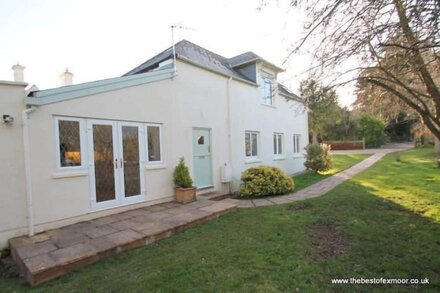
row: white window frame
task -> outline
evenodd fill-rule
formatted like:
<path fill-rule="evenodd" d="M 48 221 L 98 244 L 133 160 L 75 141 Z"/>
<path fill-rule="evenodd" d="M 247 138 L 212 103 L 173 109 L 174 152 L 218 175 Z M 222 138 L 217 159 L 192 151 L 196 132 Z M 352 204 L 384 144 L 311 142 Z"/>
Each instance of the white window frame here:
<path fill-rule="evenodd" d="M 245 131 L 245 139 L 244 146 L 245 156 L 246 160 L 257 160 L 259 159 L 260 149 L 260 133 L 256 131 Z M 257 147 L 257 152 L 256 156 L 253 156 L 252 153 L 252 135 L 254 134 L 256 135 Z M 250 136 L 250 146 L 251 154 L 249 157 L 246 153 L 246 135 L 249 134 Z"/>
<path fill-rule="evenodd" d="M 66 171 L 83 170 L 87 170 L 87 154 L 86 131 L 85 119 L 71 117 L 55 116 L 54 119 L 55 142 L 56 168 L 57 171 Z M 79 122 L 79 126 L 81 157 L 81 166 L 61 166 L 60 156 L 59 125 L 59 121 L 72 121 Z"/>
<path fill-rule="evenodd" d="M 150 123 L 145 123 L 145 138 L 146 148 L 145 146 L 146 152 L 145 150 L 146 158 L 146 165 L 162 165 L 164 161 L 163 149 L 162 134 L 162 124 Z M 158 161 L 150 161 L 149 158 L 148 139 L 148 127 L 158 127 L 159 129 L 159 141 L 160 147 L 159 145 L 160 153 L 160 160 Z"/>
<path fill-rule="evenodd" d="M 300 150 L 301 142 L 301 135 L 299 134 L 293 134 L 292 136 L 292 140 L 293 144 L 292 149 L 294 156 L 297 155 L 301 154 L 301 148 Z"/>
<path fill-rule="evenodd" d="M 273 152 L 275 159 L 279 159 L 284 157 L 284 153 L 285 149 L 284 144 L 284 134 L 282 133 L 273 133 L 273 138 L 275 141 L 274 148 Z M 281 138 L 281 141 L 278 139 Z M 280 153 L 280 149 L 281 147 L 281 151 Z"/>
<path fill-rule="evenodd" d="M 274 87 L 273 76 L 270 75 L 265 73 L 260 73 L 260 102 L 262 105 L 273 106 L 274 104 Z M 270 94 L 270 103 L 267 102 L 268 99 L 266 95 L 265 96 L 266 90 L 266 86 L 270 87 L 269 88 Z"/>

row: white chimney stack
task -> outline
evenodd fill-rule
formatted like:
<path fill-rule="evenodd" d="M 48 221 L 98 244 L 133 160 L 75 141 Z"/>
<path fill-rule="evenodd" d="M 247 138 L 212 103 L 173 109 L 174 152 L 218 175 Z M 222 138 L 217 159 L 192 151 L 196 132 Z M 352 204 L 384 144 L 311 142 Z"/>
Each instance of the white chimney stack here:
<path fill-rule="evenodd" d="M 60 82 L 61 86 L 65 86 L 72 85 L 73 83 L 73 78 L 74 74 L 70 72 L 69 71 L 67 67 L 65 71 L 65 72 L 59 75 L 60 79 Z"/>
<path fill-rule="evenodd" d="M 14 81 L 19 82 L 24 82 L 24 71 L 25 67 L 17 63 L 18 64 L 16 64 L 12 66 L 12 70 L 14 71 Z"/>

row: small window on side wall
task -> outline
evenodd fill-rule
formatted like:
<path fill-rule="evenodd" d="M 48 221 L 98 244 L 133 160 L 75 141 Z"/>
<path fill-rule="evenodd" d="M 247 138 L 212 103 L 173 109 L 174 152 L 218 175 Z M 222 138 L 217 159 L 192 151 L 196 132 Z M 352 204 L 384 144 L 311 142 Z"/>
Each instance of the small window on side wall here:
<path fill-rule="evenodd" d="M 259 145 L 259 134 L 258 132 L 246 131 L 245 134 L 245 154 L 246 158 L 258 158 L 259 154 L 259 149 L 258 151 Z"/>
<path fill-rule="evenodd" d="M 273 139 L 274 149 L 274 155 L 279 156 L 283 154 L 283 149 L 282 144 L 283 146 L 283 134 L 281 133 L 274 133 Z"/>
<path fill-rule="evenodd" d="M 300 153 L 300 135 L 296 134 L 294 134 L 293 137 L 293 153 L 295 154 Z"/>
<path fill-rule="evenodd" d="M 148 163 L 158 163 L 162 162 L 161 145 L 161 126 L 159 125 L 147 125 L 147 134 L 148 156 Z"/>
<path fill-rule="evenodd" d="M 81 145 L 81 124 L 80 120 L 68 119 L 61 119 L 57 119 L 58 143 L 57 141 L 59 157 L 58 164 L 60 168 L 78 167 L 82 166 L 83 157 Z"/>

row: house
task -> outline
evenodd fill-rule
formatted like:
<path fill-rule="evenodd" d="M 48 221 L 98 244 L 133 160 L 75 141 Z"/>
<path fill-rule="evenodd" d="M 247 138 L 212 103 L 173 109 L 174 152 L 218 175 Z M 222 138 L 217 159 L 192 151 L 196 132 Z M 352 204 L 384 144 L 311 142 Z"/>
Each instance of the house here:
<path fill-rule="evenodd" d="M 26 89 L 27 84 L 23 82 L 22 67 L 15 66 L 16 81 L 0 81 L 0 110 L 3 120 L 0 126 L 0 247 L 6 246 L 8 238 L 30 234 L 123 211 L 173 200 L 172 172 L 180 157 L 184 157 L 200 193 L 215 191 L 224 194 L 238 190 L 241 173 L 247 168 L 263 164 L 276 166 L 291 174 L 304 170 L 303 148 L 308 142 L 307 114 L 301 99 L 276 81 L 277 75 L 282 69 L 251 52 L 228 58 L 218 55 L 188 41 L 184 40 L 175 45 L 175 55 L 172 46 L 120 77 L 44 90 Z M 63 80 L 69 85 L 72 76 L 67 71 Z"/>

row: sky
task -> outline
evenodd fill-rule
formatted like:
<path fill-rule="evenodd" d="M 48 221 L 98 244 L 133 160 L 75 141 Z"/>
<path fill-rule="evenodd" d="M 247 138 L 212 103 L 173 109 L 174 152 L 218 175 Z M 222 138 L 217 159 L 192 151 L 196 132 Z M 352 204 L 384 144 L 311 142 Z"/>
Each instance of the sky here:
<path fill-rule="evenodd" d="M 261 0 L 188 0 L 184 1 L 172 0 L 56 0 L 0 0 L 0 39 L 3 43 L 0 47 L 0 80 L 13 80 L 12 65 L 18 63 L 25 66 L 25 81 L 31 84 L 35 84 L 41 89 L 51 88 L 59 86 L 59 76 L 67 67 L 74 75 L 74 83 L 78 83 L 120 76 L 158 53 L 172 45 L 170 25 L 178 25 L 185 28 L 175 30 L 175 41 L 186 39 L 216 53 L 226 57 L 231 57 L 247 51 L 252 51 L 269 61 L 285 68 L 286 72 L 280 75 L 278 80 L 295 92 L 298 92 L 299 82 L 308 76 L 304 73 L 311 62 L 308 55 L 294 55 L 286 64 L 282 64 L 291 47 L 302 35 L 304 16 L 289 5 L 290 1 L 274 0 L 261 7 Z M 354 99 L 350 88 L 338 89 L 341 105 L 349 105 Z"/>

